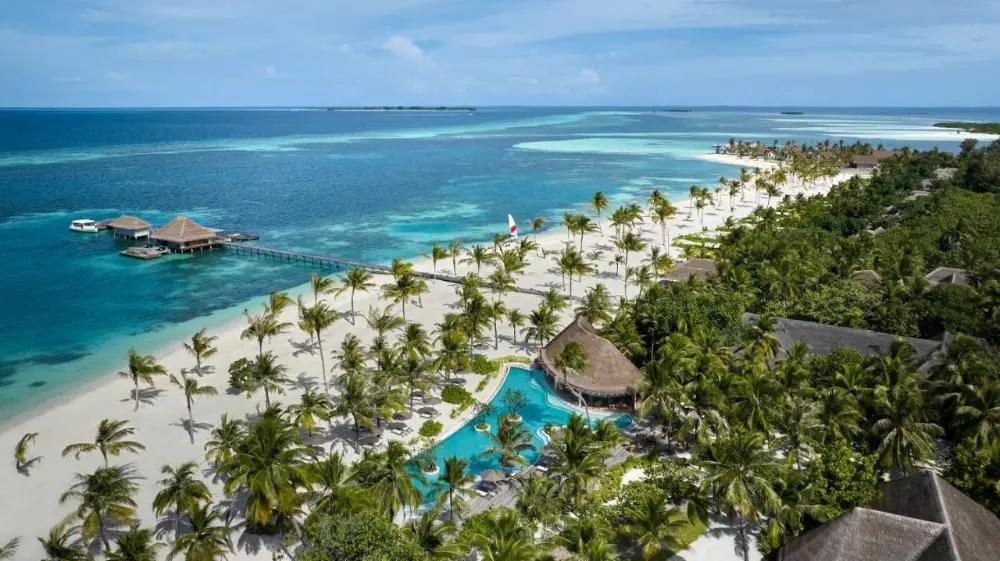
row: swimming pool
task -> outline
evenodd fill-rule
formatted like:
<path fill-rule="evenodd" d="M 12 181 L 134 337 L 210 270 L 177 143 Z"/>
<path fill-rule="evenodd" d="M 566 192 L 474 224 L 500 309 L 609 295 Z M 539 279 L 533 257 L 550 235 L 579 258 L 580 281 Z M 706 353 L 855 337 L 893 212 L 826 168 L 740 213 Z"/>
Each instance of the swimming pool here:
<path fill-rule="evenodd" d="M 532 442 L 537 449 L 523 453 L 530 465 L 537 459 L 545 443 L 539 431 L 547 424 L 564 425 L 573 413 L 585 414 L 581 410 L 557 396 L 546 380 L 542 371 L 512 366 L 503 384 L 490 402 L 496 409 L 496 414 L 485 420 L 495 433 L 500 418 L 506 411 L 501 401 L 504 394 L 508 389 L 522 390 L 528 399 L 526 405 L 518 411 L 533 437 Z M 468 460 L 470 473 L 477 475 L 488 469 L 501 469 L 499 455 L 482 458 L 478 455 L 492 446 L 489 436 L 474 429 L 478 419 L 472 419 L 442 441 L 434 451 L 439 470 L 443 471 L 445 459 L 453 456 Z M 590 417 L 593 422 L 604 419 L 614 420 L 619 427 L 627 427 L 633 421 L 629 414 L 596 413 L 591 411 Z M 438 478 L 436 474 L 427 476 L 428 486 L 419 485 L 428 501 L 434 499 L 430 489 Z"/>

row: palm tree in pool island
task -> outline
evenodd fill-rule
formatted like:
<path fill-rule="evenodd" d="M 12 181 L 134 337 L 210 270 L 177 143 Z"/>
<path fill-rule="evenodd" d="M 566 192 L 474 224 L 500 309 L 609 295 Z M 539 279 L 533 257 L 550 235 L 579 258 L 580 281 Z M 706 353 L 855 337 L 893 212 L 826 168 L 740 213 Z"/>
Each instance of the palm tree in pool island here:
<path fill-rule="evenodd" d="M 195 372 L 200 376 L 202 373 L 202 362 L 207 359 L 216 354 L 218 349 L 212 345 L 217 339 L 217 337 L 208 335 L 205 329 L 201 329 L 192 336 L 190 343 L 187 342 L 183 343 L 185 350 L 195 358 L 196 362 Z"/>
<path fill-rule="evenodd" d="M 483 459 L 500 454 L 500 464 L 505 467 L 512 467 L 526 464 L 527 460 L 522 454 L 526 452 L 536 450 L 535 446 L 532 442 L 533 435 L 522 422 L 514 421 L 511 414 L 502 417 L 495 433 L 487 433 L 492 443 L 491 447 L 480 454 Z"/>
<path fill-rule="evenodd" d="M 154 376 L 166 375 L 167 371 L 164 367 L 158 364 L 153 356 L 149 355 L 144 356 L 137 353 L 133 346 L 128 353 L 128 370 L 119 372 L 120 377 L 128 379 L 132 381 L 134 385 L 133 395 L 134 401 L 134 410 L 138 411 L 140 394 L 138 386 L 140 380 L 152 387 L 154 386 Z"/>
<path fill-rule="evenodd" d="M 177 386 L 182 391 L 185 398 L 188 415 L 187 423 L 188 427 L 188 431 L 191 443 L 194 444 L 194 434 L 195 424 L 193 418 L 192 408 L 193 402 L 196 397 L 207 396 L 213 396 L 219 394 L 214 386 L 202 386 L 196 379 L 192 378 L 183 377 L 179 379 L 176 376 L 170 375 L 170 382 Z"/>
<path fill-rule="evenodd" d="M 105 467 L 108 467 L 108 455 L 117 456 L 125 452 L 137 453 L 146 449 L 144 445 L 137 441 L 127 440 L 135 434 L 135 429 L 127 426 L 129 421 L 104 419 L 98 424 L 98 429 L 93 442 L 88 442 L 71 444 L 65 447 L 62 452 L 63 458 L 73 453 L 75 458 L 79 459 L 80 455 L 96 451 L 100 452 L 104 460 Z"/>
<path fill-rule="evenodd" d="M 353 268 L 348 271 L 344 277 L 344 283 L 341 288 L 337 291 L 337 296 L 350 290 L 351 312 L 351 322 L 353 326 L 356 322 L 355 317 L 355 292 L 360 291 L 366 293 L 377 285 L 372 281 L 373 275 L 365 269 L 357 268 Z"/>
<path fill-rule="evenodd" d="M 163 465 L 159 472 L 165 477 L 156 483 L 161 488 L 153 500 L 153 509 L 156 516 L 161 517 L 169 510 L 173 511 L 174 519 L 175 541 L 180 535 L 180 522 L 182 517 L 189 514 L 204 504 L 211 503 L 212 497 L 211 493 L 197 472 L 199 466 L 193 460 L 182 464 L 176 468 L 168 465 Z"/>

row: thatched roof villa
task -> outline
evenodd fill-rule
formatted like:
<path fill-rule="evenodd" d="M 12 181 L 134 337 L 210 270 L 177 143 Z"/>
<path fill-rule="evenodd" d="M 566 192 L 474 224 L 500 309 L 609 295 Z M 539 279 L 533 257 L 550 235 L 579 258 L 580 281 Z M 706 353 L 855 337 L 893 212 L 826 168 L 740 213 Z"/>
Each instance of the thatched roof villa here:
<path fill-rule="evenodd" d="M 539 360 L 543 369 L 553 380 L 554 385 L 558 388 L 566 387 L 576 397 L 585 399 L 588 405 L 595 406 L 617 405 L 624 402 L 633 405 L 637 386 L 642 377 L 642 373 L 614 344 L 598 335 L 596 330 L 583 316 L 578 316 L 541 350 Z M 580 372 L 560 370 L 556 366 L 556 357 L 573 340 L 583 347 L 589 365 Z"/>
<path fill-rule="evenodd" d="M 692 276 L 704 280 L 711 274 L 717 273 L 717 265 L 715 261 L 710 259 L 689 259 L 678 264 L 664 274 L 662 282 L 687 282 Z"/>
<path fill-rule="evenodd" d="M 924 472 L 882 483 L 878 487 L 882 495 L 866 508 L 858 507 L 823 525 L 790 541 L 772 556 L 775 561 L 992 561 L 1000 558 L 1000 519 L 934 473 Z"/>
<path fill-rule="evenodd" d="M 204 227 L 185 217 L 181 216 L 175 218 L 163 227 L 152 233 L 151 238 L 156 241 L 176 252 L 192 251 L 196 249 L 212 248 L 218 245 L 219 240 L 217 232 L 208 228 Z"/>
<path fill-rule="evenodd" d="M 151 224 L 137 217 L 125 215 L 119 217 L 108 222 L 107 227 L 111 229 L 114 237 L 121 237 L 133 239 L 149 238 L 152 228 Z"/>

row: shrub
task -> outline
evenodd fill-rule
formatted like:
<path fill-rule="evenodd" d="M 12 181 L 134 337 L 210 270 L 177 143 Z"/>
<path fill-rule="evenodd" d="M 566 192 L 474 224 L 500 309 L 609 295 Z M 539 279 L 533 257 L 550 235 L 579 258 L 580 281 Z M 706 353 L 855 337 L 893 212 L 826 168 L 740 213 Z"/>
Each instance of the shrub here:
<path fill-rule="evenodd" d="M 515 389 L 507 389 L 501 398 L 501 401 L 508 413 L 516 415 L 522 409 L 526 406 L 528 400 L 527 395 L 523 390 Z"/>
<path fill-rule="evenodd" d="M 253 363 L 246 358 L 240 358 L 229 365 L 229 378 L 228 382 L 231 387 L 242 393 L 252 393 L 253 389 L 252 385 L 251 374 Z"/>
<path fill-rule="evenodd" d="M 397 527 L 381 513 L 366 509 L 335 517 L 322 514 L 309 521 L 306 527 L 307 545 L 297 557 L 305 561 L 366 561 L 376 559 L 391 559 L 395 561 L 420 561 L 426 559 L 425 553 L 411 533 Z"/>
<path fill-rule="evenodd" d="M 467 406 L 474 402 L 472 395 L 464 387 L 453 385 L 446 385 L 441 392 L 441 397 L 444 402 L 457 405 L 464 405 Z"/>
<path fill-rule="evenodd" d="M 484 431 L 489 430 L 490 426 L 489 424 L 484 422 L 480 422 L 475 425 L 475 429 L 480 431 Z"/>
<path fill-rule="evenodd" d="M 419 430 L 420 436 L 431 438 L 439 435 L 443 429 L 442 423 L 434 420 L 426 420 Z"/>
<path fill-rule="evenodd" d="M 499 363 L 489 360 L 485 355 L 479 354 L 475 354 L 473 357 L 471 367 L 472 372 L 482 375 L 494 374 L 499 369 Z"/>

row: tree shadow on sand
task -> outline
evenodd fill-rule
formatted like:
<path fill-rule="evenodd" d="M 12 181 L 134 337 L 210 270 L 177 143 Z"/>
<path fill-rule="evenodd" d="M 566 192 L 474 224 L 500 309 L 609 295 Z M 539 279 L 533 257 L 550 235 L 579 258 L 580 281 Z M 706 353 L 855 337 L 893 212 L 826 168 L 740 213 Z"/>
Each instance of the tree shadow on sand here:
<path fill-rule="evenodd" d="M 138 401 L 143 405 L 154 405 L 156 399 L 166 391 L 165 389 L 161 389 L 151 387 L 147 388 L 142 388 L 138 390 Z M 136 399 L 136 390 L 132 389 L 127 398 L 120 400 L 122 403 L 129 402 L 134 402 Z"/>
<path fill-rule="evenodd" d="M 180 418 L 178 422 L 173 423 L 169 426 L 178 426 L 184 429 L 189 436 L 191 443 L 194 444 L 194 439 L 195 433 L 212 429 L 213 425 L 208 422 L 199 422 L 197 421 L 193 422 L 186 418 Z"/>
<path fill-rule="evenodd" d="M 172 511 L 168 511 L 164 516 L 158 519 L 154 527 L 154 534 L 156 538 L 162 540 L 166 538 L 172 541 L 177 534 L 175 530 L 179 527 L 181 534 L 188 533 L 191 529 L 189 520 L 185 514 Z"/>
<path fill-rule="evenodd" d="M 303 372 L 299 374 L 293 382 L 292 387 L 298 389 L 305 391 L 314 390 L 318 387 L 318 381 L 316 377 Z"/>
<path fill-rule="evenodd" d="M 295 349 L 292 354 L 295 358 L 303 354 L 307 354 L 313 356 L 317 353 L 317 346 L 314 340 L 295 341 L 290 339 L 288 341 L 291 346 Z"/>
<path fill-rule="evenodd" d="M 30 470 L 42 461 L 42 456 L 37 456 L 21 463 L 16 465 L 16 471 L 20 474 L 26 477 L 30 477 Z"/>

